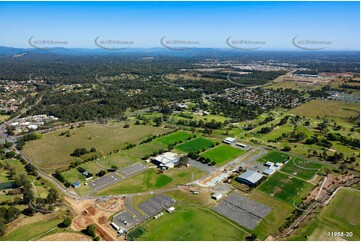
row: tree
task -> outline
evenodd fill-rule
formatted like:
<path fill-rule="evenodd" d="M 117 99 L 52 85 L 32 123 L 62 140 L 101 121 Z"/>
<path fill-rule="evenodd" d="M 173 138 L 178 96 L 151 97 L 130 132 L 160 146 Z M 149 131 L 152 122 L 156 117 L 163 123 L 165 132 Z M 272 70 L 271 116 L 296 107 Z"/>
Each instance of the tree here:
<path fill-rule="evenodd" d="M 72 221 L 71 217 L 66 217 L 63 222 L 62 225 L 65 227 L 69 227 L 71 225 Z"/>
<path fill-rule="evenodd" d="M 59 198 L 58 196 L 58 192 L 53 188 L 52 187 L 49 191 L 48 195 L 46 199 L 46 202 L 49 204 L 55 203 L 58 199 Z"/>
<path fill-rule="evenodd" d="M 188 162 L 189 158 L 187 156 L 183 156 L 181 157 L 180 158 L 178 164 L 180 165 L 184 165 L 188 164 Z"/>
<path fill-rule="evenodd" d="M 289 146 L 285 146 L 282 150 L 287 152 L 291 150 L 291 147 Z"/>
<path fill-rule="evenodd" d="M 13 145 L 13 143 L 11 142 L 8 142 L 4 143 L 4 148 L 8 149 L 12 147 Z"/>
<path fill-rule="evenodd" d="M 92 225 L 88 225 L 86 228 L 85 233 L 90 236 L 94 238 L 96 237 L 96 228 L 95 226 L 91 224 Z"/>
<path fill-rule="evenodd" d="M 339 167 L 339 169 L 341 172 L 345 172 L 347 170 L 347 166 L 345 164 L 341 164 Z"/>
<path fill-rule="evenodd" d="M 246 237 L 247 242 L 248 241 L 252 241 L 256 240 L 257 237 L 256 234 L 251 234 L 251 235 Z"/>
<path fill-rule="evenodd" d="M 96 152 L 96 148 L 94 147 L 93 146 L 90 150 L 90 152 Z"/>
<path fill-rule="evenodd" d="M 106 173 L 106 171 L 104 170 L 100 170 L 97 174 L 98 177 L 101 177 L 105 175 Z"/>
<path fill-rule="evenodd" d="M 14 151 L 10 151 L 6 153 L 5 156 L 7 158 L 12 158 L 16 156 L 16 152 Z"/>

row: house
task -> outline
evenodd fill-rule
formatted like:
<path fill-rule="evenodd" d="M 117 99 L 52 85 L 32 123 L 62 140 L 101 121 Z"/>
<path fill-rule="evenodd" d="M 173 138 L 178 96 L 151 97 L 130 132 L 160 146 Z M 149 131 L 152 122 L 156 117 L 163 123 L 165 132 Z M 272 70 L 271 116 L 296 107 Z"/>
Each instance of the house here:
<path fill-rule="evenodd" d="M 83 175 L 87 177 L 89 174 L 87 171 L 82 172 Z"/>
<path fill-rule="evenodd" d="M 262 174 L 258 173 L 257 171 L 251 170 L 246 170 L 246 172 L 245 172 L 236 178 L 236 180 L 242 183 L 251 187 L 253 187 L 259 184 L 263 177 Z"/>
<path fill-rule="evenodd" d="M 220 193 L 216 193 L 212 195 L 211 198 L 217 200 L 221 199 L 223 195 Z"/>
<path fill-rule="evenodd" d="M 236 138 L 228 137 L 222 141 L 224 142 L 222 143 L 231 144 L 233 143 L 236 142 Z"/>
<path fill-rule="evenodd" d="M 167 152 L 165 153 L 160 155 L 154 158 L 153 157 L 153 162 L 161 168 L 167 169 L 174 168 L 174 166 L 178 163 L 179 159 L 178 160 L 177 154 L 171 152 Z"/>
<path fill-rule="evenodd" d="M 80 183 L 78 182 L 74 182 L 73 184 L 72 182 L 72 187 L 74 187 L 75 188 L 80 186 Z"/>

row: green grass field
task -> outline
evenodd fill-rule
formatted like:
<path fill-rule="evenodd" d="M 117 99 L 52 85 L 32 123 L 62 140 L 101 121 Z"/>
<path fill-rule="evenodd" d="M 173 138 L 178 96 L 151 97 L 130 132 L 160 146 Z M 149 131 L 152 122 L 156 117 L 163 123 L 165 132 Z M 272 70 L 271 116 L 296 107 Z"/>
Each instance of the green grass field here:
<path fill-rule="evenodd" d="M 127 178 L 97 193 L 100 195 L 110 195 L 143 192 L 150 190 L 154 190 L 158 189 L 171 187 L 180 184 L 184 184 L 192 181 L 192 174 L 193 172 L 194 179 L 198 179 L 206 174 L 206 173 L 197 169 L 193 167 L 191 167 L 184 169 L 178 169 L 176 168 L 164 171 L 164 174 L 157 174 L 157 169 L 150 169 Z"/>
<path fill-rule="evenodd" d="M 225 241 L 234 240 L 245 240 L 246 233 L 237 226 L 225 219 L 208 210 L 194 207 L 176 207 L 176 211 L 171 214 L 167 213 L 155 220 L 152 219 L 141 225 L 147 231 L 136 239 L 139 240 L 164 240 L 168 241 L 195 240 L 221 240 Z"/>
<path fill-rule="evenodd" d="M 283 201 L 269 195 L 256 189 L 249 194 L 249 198 L 259 202 L 271 208 L 271 212 L 263 219 L 253 231 L 257 236 L 259 240 L 265 240 L 269 234 L 273 234 L 277 232 L 279 227 L 281 227 L 285 221 L 285 220 L 291 213 L 294 209 L 293 206 Z"/>
<path fill-rule="evenodd" d="M 345 240 L 358 241 L 360 240 L 360 200 L 360 192 L 355 190 L 347 189 L 343 189 L 338 190 L 338 191 L 328 206 L 323 207 L 320 213 L 317 217 L 313 217 L 312 220 L 307 222 L 307 224 L 301 226 L 295 233 L 292 237 L 288 238 L 290 240 L 310 240 L 327 241 L 345 239 Z M 353 237 L 336 237 L 330 236 L 329 232 L 353 232 Z"/>
<path fill-rule="evenodd" d="M 288 175 L 277 171 L 258 187 L 257 189 L 270 195 L 274 197 L 284 201 L 290 204 L 297 204 L 300 202 L 301 198 L 305 196 L 310 189 L 312 188 L 312 184 L 299 179 L 295 177 L 291 177 Z"/>
<path fill-rule="evenodd" d="M 49 169 L 63 168 L 67 167 L 70 162 L 80 158 L 69 156 L 74 150 L 76 148 L 85 148 L 89 149 L 95 147 L 98 151 L 105 155 L 117 149 L 121 149 L 130 143 L 137 143 L 145 139 L 150 136 L 161 134 L 171 131 L 168 129 L 150 126 L 138 125 L 139 126 L 132 125 L 128 128 L 124 128 L 120 126 L 109 127 L 96 124 L 88 124 L 83 127 L 71 129 L 67 128 L 58 130 L 44 135 L 41 139 L 35 141 L 31 141 L 26 144 L 24 148 L 24 153 L 32 160 L 36 163 L 38 167 Z M 70 131 L 71 137 L 59 136 L 60 132 Z"/>
<path fill-rule="evenodd" d="M 212 161 L 214 161 L 219 165 L 223 164 L 230 161 L 239 156 L 243 155 L 246 151 L 227 145 L 222 144 L 201 154 L 202 157 L 208 158 Z"/>
<path fill-rule="evenodd" d="M 338 119 L 344 119 L 349 116 L 355 116 L 359 115 L 360 111 L 360 107 L 358 103 L 343 102 L 339 101 L 327 100 L 313 100 L 308 102 L 293 109 L 289 112 L 297 115 L 311 117 L 316 118 L 317 116 L 322 117 L 328 117 Z"/>
<path fill-rule="evenodd" d="M 301 159 L 297 157 L 293 157 L 295 158 L 291 158 L 289 162 L 283 166 L 281 170 L 284 172 L 294 175 L 300 178 L 308 180 L 312 178 L 316 173 L 321 171 L 324 166 L 324 165 L 319 162 Z"/>
<path fill-rule="evenodd" d="M 75 181 L 82 183 L 80 182 L 85 182 L 86 177 L 79 172 L 76 168 L 63 172 L 62 173 L 62 174 L 66 180 L 70 183 L 72 183 L 77 182 Z"/>
<path fill-rule="evenodd" d="M 275 163 L 282 162 L 286 160 L 289 156 L 289 155 L 279 151 L 274 150 L 269 152 L 258 160 L 258 161 L 262 163 L 266 163 L 268 161 Z"/>
<path fill-rule="evenodd" d="M 189 133 L 181 131 L 177 131 L 177 132 L 161 137 L 156 139 L 155 141 L 160 144 L 163 145 L 168 146 L 168 145 L 186 141 L 187 139 L 193 137 L 193 135 Z"/>
<path fill-rule="evenodd" d="M 214 142 L 204 138 L 199 137 L 191 140 L 185 143 L 176 146 L 176 149 L 182 152 L 188 153 L 192 152 L 196 152 L 201 150 L 206 149 L 213 146 L 214 144 Z"/>
<path fill-rule="evenodd" d="M 0 237 L 1 242 L 2 241 L 24 241 L 29 240 L 51 229 L 56 228 L 58 224 L 60 224 L 63 220 L 64 219 L 57 216 L 52 219 L 48 220 L 44 220 L 36 221 L 35 222 L 24 225 Z"/>

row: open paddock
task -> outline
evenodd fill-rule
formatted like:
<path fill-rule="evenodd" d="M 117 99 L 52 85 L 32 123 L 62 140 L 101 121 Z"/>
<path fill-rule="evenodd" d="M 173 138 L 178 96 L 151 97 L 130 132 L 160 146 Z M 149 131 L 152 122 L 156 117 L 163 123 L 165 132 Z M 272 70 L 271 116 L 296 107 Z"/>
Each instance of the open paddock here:
<path fill-rule="evenodd" d="M 44 171 L 51 172 L 49 169 L 66 168 L 70 162 L 80 158 L 69 156 L 76 148 L 85 148 L 89 149 L 95 147 L 97 151 L 103 154 L 107 154 L 115 150 L 119 150 L 123 148 L 128 144 L 137 143 L 151 136 L 165 133 L 171 131 L 168 129 L 157 127 L 141 125 L 136 126 L 132 125 L 128 128 L 124 128 L 121 126 L 105 126 L 93 123 L 91 124 L 87 124 L 82 127 L 72 129 L 68 128 L 61 129 L 43 135 L 42 139 L 28 142 L 24 147 L 24 153 L 32 160 L 36 163 L 39 168 L 45 168 Z M 60 134 L 69 131 L 70 137 Z"/>

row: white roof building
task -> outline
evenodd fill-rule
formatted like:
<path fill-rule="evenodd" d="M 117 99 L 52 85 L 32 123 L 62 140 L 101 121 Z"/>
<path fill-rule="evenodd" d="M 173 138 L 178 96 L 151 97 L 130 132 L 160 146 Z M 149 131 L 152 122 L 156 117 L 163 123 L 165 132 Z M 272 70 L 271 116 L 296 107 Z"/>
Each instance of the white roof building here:
<path fill-rule="evenodd" d="M 216 193 L 212 195 L 211 198 L 215 199 L 216 200 L 220 200 L 218 199 L 222 198 L 223 195 L 220 193 Z"/>
<path fill-rule="evenodd" d="M 39 127 L 37 125 L 29 125 L 27 126 L 28 128 L 29 129 L 35 130 Z"/>
<path fill-rule="evenodd" d="M 228 137 L 222 141 L 224 142 L 222 143 L 230 144 L 236 142 L 236 138 Z"/>
<path fill-rule="evenodd" d="M 157 164 L 158 162 L 160 167 L 173 168 L 178 161 L 179 160 L 177 156 L 177 154 L 171 152 L 167 152 L 165 153 L 160 155 L 154 158 L 153 160 L 157 162 Z"/>
<path fill-rule="evenodd" d="M 270 167 L 264 171 L 263 170 L 263 174 L 268 175 L 270 175 L 274 173 L 277 169 L 276 168 L 272 166 L 273 167 Z"/>
<path fill-rule="evenodd" d="M 268 161 L 265 163 L 265 167 L 266 166 L 270 167 L 276 165 L 272 162 Z"/>

